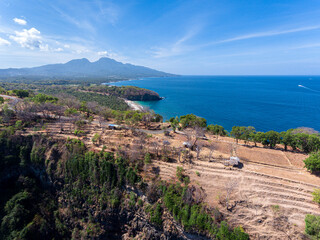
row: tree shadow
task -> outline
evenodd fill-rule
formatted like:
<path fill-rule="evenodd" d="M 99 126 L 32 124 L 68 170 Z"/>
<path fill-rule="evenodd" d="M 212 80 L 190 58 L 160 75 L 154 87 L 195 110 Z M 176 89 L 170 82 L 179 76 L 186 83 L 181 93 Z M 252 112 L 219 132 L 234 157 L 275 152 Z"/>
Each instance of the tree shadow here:
<path fill-rule="evenodd" d="M 245 165 L 241 162 L 240 161 L 236 167 L 239 169 L 242 169 L 244 166 Z"/>

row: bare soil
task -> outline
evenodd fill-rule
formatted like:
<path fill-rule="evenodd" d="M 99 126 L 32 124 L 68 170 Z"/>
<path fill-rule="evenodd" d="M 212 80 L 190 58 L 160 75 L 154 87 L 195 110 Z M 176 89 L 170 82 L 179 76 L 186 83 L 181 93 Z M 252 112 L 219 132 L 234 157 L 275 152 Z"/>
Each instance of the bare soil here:
<path fill-rule="evenodd" d="M 207 136 L 209 140 L 199 140 L 204 147 L 200 153 L 200 157 L 196 160 L 196 152 L 191 152 L 193 158 L 191 162 L 180 162 L 176 156 L 171 156 L 170 162 L 159 161 L 160 157 L 153 161 L 146 174 L 152 177 L 151 168 L 157 166 L 160 170 L 160 177 L 165 180 L 176 181 L 176 166 L 183 166 L 191 180 L 191 184 L 199 185 L 204 189 L 207 195 L 205 202 L 212 208 L 217 208 L 224 213 L 228 222 L 234 227 L 240 225 L 249 233 L 252 239 L 304 239 L 304 219 L 306 214 L 320 214 L 320 207 L 313 202 L 311 192 L 316 188 L 320 188 L 320 178 L 311 174 L 303 168 L 303 161 L 308 155 L 299 152 L 285 151 L 280 144 L 276 149 L 267 149 L 260 145 L 256 147 L 251 143 L 240 142 L 236 144 L 234 139 L 226 137 Z M 156 142 L 160 149 L 163 148 L 163 141 L 169 141 L 168 151 L 173 152 L 177 149 L 181 149 L 187 136 L 173 133 L 166 137 L 162 131 L 146 131 L 150 135 L 143 139 L 133 134 L 131 130 L 107 130 L 105 121 L 100 128 L 97 118 L 91 123 L 83 127 L 84 136 L 76 136 L 72 133 L 74 126 L 66 120 L 63 124 L 64 131 L 61 131 L 61 124 L 56 122 L 48 123 L 44 129 L 29 129 L 23 134 L 32 134 L 38 132 L 60 138 L 79 138 L 92 150 L 100 151 L 104 145 L 107 151 L 114 152 L 124 150 L 133 156 L 140 157 L 147 151 L 152 153 L 156 156 L 154 144 Z M 230 157 L 234 150 L 242 163 L 240 168 L 226 167 L 221 163 Z M 235 187 L 228 192 L 232 192 L 227 205 L 232 209 L 227 210 L 226 192 L 231 184 Z M 101 135 L 101 140 L 93 145 L 91 138 L 97 133 Z M 210 145 L 214 148 L 213 157 L 209 163 Z M 139 147 L 143 141 L 143 148 Z M 133 154 L 136 150 L 137 155 Z"/>

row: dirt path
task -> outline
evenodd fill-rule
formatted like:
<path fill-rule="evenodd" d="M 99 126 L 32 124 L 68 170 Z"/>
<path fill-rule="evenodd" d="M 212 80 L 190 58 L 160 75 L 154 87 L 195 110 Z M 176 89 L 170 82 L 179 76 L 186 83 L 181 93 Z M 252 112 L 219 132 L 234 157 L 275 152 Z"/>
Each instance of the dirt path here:
<path fill-rule="evenodd" d="M 218 163 L 210 163 L 198 161 L 191 165 L 183 165 L 184 168 L 194 184 L 198 184 L 205 189 L 207 195 L 206 202 L 213 207 L 219 206 L 219 208 L 227 217 L 228 222 L 235 226 L 239 225 L 243 226 L 253 239 L 301 239 L 301 235 L 304 231 L 304 219 L 306 214 L 320 214 L 320 208 L 312 200 L 311 193 L 315 187 L 319 186 L 312 181 L 306 182 L 285 178 L 275 175 L 252 171 L 255 166 L 242 169 L 230 170 L 226 169 Z M 160 168 L 160 175 L 162 179 L 175 181 L 176 167 L 182 164 L 158 162 L 155 160 L 154 165 Z M 231 213 L 218 202 L 225 202 L 226 185 L 234 181 L 238 183 L 232 194 L 230 204 L 235 206 Z M 200 176 L 197 176 L 196 172 L 200 172 Z"/>
<path fill-rule="evenodd" d="M 0 94 L 0 97 L 2 97 L 6 99 L 10 99 L 9 105 L 12 110 L 14 107 L 20 100 L 19 98 L 13 96 L 5 95 Z"/>

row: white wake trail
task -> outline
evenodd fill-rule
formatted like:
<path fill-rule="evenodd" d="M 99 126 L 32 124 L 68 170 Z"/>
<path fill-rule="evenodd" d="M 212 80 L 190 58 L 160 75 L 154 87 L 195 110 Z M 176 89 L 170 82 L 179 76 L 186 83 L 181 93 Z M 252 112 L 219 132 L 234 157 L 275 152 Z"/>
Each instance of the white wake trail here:
<path fill-rule="evenodd" d="M 320 91 L 309 88 L 302 85 L 299 85 L 297 86 L 311 91 L 320 93 Z"/>

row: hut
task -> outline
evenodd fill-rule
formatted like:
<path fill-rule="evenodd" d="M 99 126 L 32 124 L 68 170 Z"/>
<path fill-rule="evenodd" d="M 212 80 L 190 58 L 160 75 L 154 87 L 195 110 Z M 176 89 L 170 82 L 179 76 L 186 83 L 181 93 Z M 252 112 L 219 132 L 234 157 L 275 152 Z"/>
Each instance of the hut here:
<path fill-rule="evenodd" d="M 122 128 L 122 126 L 114 124 L 108 124 L 108 129 L 113 130 L 121 130 Z"/>
<path fill-rule="evenodd" d="M 238 166 L 240 161 L 241 160 L 237 157 L 232 156 L 229 160 L 226 160 L 224 165 L 229 166 Z"/>

